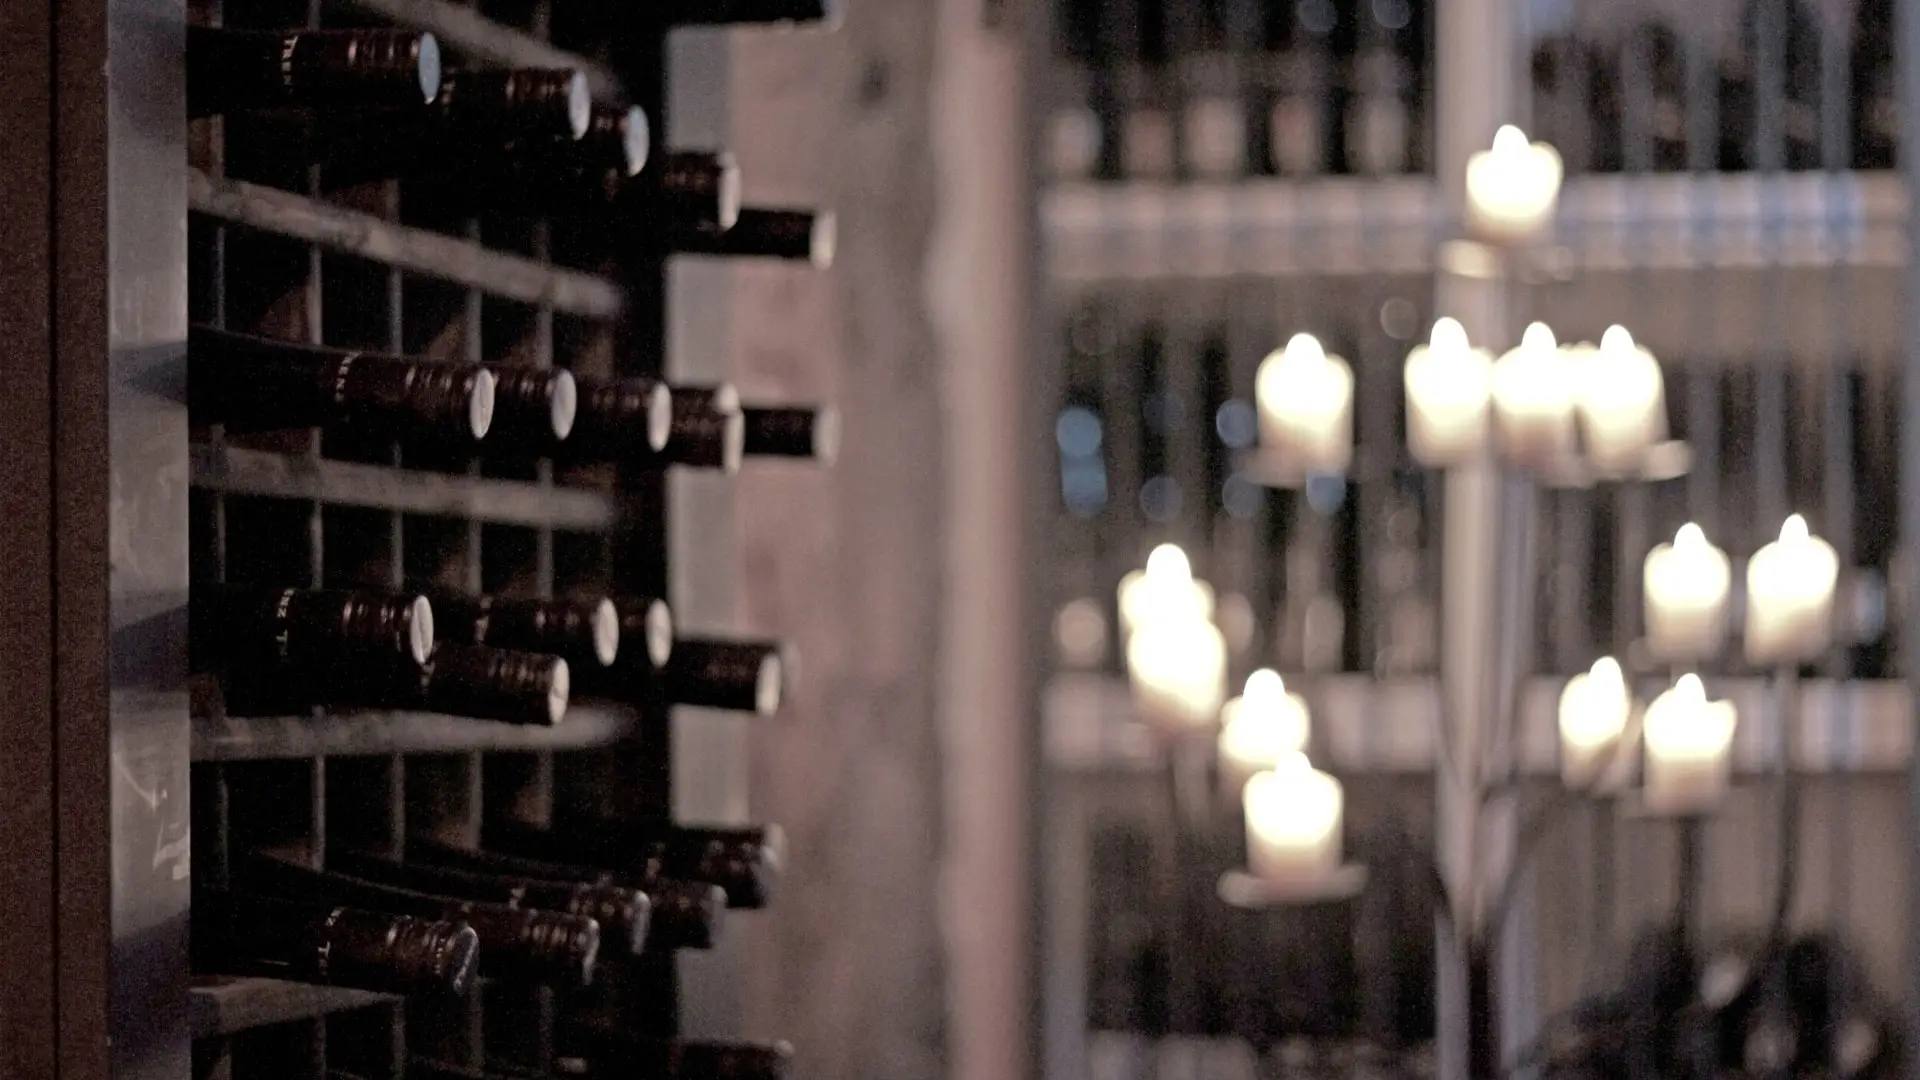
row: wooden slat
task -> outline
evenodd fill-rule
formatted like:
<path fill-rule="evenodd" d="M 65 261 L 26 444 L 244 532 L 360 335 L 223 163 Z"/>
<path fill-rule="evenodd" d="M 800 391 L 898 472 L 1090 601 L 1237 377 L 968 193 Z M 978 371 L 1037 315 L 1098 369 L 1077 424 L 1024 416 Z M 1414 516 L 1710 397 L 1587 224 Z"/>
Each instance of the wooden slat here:
<path fill-rule="evenodd" d="M 199 1038 L 229 1034 L 258 1027 L 319 1016 L 396 1001 L 393 996 L 365 991 L 256 978 L 236 978 L 196 985 L 190 989 L 190 1008 L 194 1037 Z"/>
<path fill-rule="evenodd" d="M 508 299 L 551 307 L 560 312 L 605 319 L 618 318 L 625 306 L 624 293 L 617 285 L 600 277 L 486 249 L 481 244 L 399 224 L 271 187 L 211 177 L 198 170 L 190 170 L 188 185 L 190 207 L 194 212 L 224 221 L 313 243 L 323 248 L 380 262 L 410 273 L 442 279 Z"/>
<path fill-rule="evenodd" d="M 349 0 L 356 7 L 410 27 L 432 32 L 442 44 L 467 57 L 481 59 L 505 66 L 551 68 L 572 68 L 586 74 L 594 99 L 610 104 L 625 104 L 625 92 L 616 74 L 590 60 L 554 47 L 521 32 L 486 19 L 473 9 L 434 0 Z"/>
<path fill-rule="evenodd" d="M 531 482 L 417 471 L 374 465 L 285 455 L 199 443 L 192 447 L 192 482 L 196 487 L 225 494 L 271 497 L 394 510 L 407 513 L 582 532 L 609 530 L 618 515 L 614 500 L 598 490 L 544 486 Z"/>
<path fill-rule="evenodd" d="M 314 756 L 581 749 L 610 745 L 625 736 L 634 726 L 632 711 L 613 707 L 573 706 L 560 726 L 548 728 L 514 725 L 431 713 L 378 711 L 332 714 L 321 717 L 194 717 L 192 757 L 197 761 L 301 758 Z"/>

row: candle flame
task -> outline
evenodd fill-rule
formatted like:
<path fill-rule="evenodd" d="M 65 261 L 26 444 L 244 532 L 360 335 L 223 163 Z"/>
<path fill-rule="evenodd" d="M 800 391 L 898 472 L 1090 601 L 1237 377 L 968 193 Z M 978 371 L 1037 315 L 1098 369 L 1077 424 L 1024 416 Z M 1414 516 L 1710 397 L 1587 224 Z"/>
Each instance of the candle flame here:
<path fill-rule="evenodd" d="M 1613 687 L 1624 685 L 1624 673 L 1618 661 L 1610 656 L 1602 656 L 1594 662 L 1590 669 L 1590 678 L 1597 682 Z"/>
<path fill-rule="evenodd" d="M 1495 155 L 1500 156 L 1526 152 L 1531 146 L 1525 133 L 1517 126 L 1509 124 L 1498 127 L 1492 142 L 1492 149 Z"/>
<path fill-rule="evenodd" d="M 1312 333 L 1295 333 L 1287 343 L 1283 352 L 1283 363 L 1290 365 L 1323 364 L 1327 358 L 1321 342 Z"/>
<path fill-rule="evenodd" d="M 1158 582 L 1191 581 L 1191 564 L 1185 552 L 1177 544 L 1165 543 L 1154 548 L 1146 562 L 1146 576 L 1149 581 Z"/>
<path fill-rule="evenodd" d="M 1249 675 L 1244 685 L 1243 698 L 1248 706 L 1256 709 L 1269 707 L 1283 700 L 1286 690 L 1282 676 L 1272 669 L 1263 668 L 1255 671 Z"/>
<path fill-rule="evenodd" d="M 1557 349 L 1557 342 L 1552 330 L 1543 322 L 1532 322 L 1523 332 L 1521 343 L 1522 348 L 1530 352 L 1545 351 L 1551 352 Z"/>
<path fill-rule="evenodd" d="M 1804 518 L 1797 513 L 1787 516 L 1780 530 L 1779 539 L 1782 544 L 1806 543 L 1810 538 L 1809 528 Z"/>
<path fill-rule="evenodd" d="M 1697 523 L 1688 522 L 1680 527 L 1676 533 L 1673 547 L 1678 548 L 1688 548 L 1707 545 L 1708 542 L 1701 527 Z"/>
<path fill-rule="evenodd" d="M 1686 700 L 1704 703 L 1706 699 L 1706 694 L 1703 682 L 1697 674 L 1689 673 L 1680 677 L 1676 682 L 1672 692 Z"/>
<path fill-rule="evenodd" d="M 1430 337 L 1430 347 L 1437 351 L 1463 351 L 1469 348 L 1469 340 L 1464 326 L 1457 320 L 1451 317 L 1443 317 L 1434 323 Z"/>
<path fill-rule="evenodd" d="M 1602 354 L 1611 357 L 1617 356 L 1623 353 L 1631 353 L 1635 346 L 1635 342 L 1630 332 L 1623 326 L 1615 324 L 1608 327 L 1603 333 L 1600 344 Z"/>

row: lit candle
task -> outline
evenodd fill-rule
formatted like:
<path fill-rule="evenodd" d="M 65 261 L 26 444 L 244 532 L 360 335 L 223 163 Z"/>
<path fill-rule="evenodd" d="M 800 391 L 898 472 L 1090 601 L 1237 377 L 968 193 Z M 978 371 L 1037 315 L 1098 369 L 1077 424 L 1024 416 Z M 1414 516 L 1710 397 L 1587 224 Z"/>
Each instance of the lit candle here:
<path fill-rule="evenodd" d="M 1519 345 L 1503 355 L 1492 369 L 1491 396 L 1502 451 L 1513 461 L 1532 466 L 1547 465 L 1572 453 L 1574 390 L 1571 373 L 1559 351 L 1551 328 L 1537 321 L 1526 328 Z"/>
<path fill-rule="evenodd" d="M 1594 663 L 1588 673 L 1574 676 L 1565 687 L 1559 701 L 1558 720 L 1563 781 L 1569 788 L 1617 788 L 1625 777 L 1625 755 L 1617 748 L 1628 721 L 1632 703 L 1621 667 L 1612 657 L 1602 657 Z"/>
<path fill-rule="evenodd" d="M 1158 618 L 1179 618 L 1190 614 L 1209 620 L 1214 612 L 1214 593 L 1209 584 L 1192 578 L 1190 562 L 1183 550 L 1176 544 L 1160 544 L 1150 553 L 1144 570 L 1130 572 L 1123 577 L 1118 588 L 1118 608 L 1123 635 L 1129 635 L 1142 623 Z"/>
<path fill-rule="evenodd" d="M 1255 375 L 1262 447 L 1293 465 L 1310 471 L 1343 472 L 1351 460 L 1353 377 L 1350 367 L 1339 358 L 1326 354 L 1320 342 L 1310 334 L 1294 334 L 1285 347 L 1266 356 Z"/>
<path fill-rule="evenodd" d="M 1579 386 L 1578 404 L 1588 457 L 1602 469 L 1613 473 L 1628 469 L 1642 461 L 1648 448 L 1667 437 L 1663 377 L 1657 361 L 1648 350 L 1637 345 L 1626 328 L 1615 324 L 1604 332 L 1597 353 L 1588 351 L 1577 367 Z"/>
<path fill-rule="evenodd" d="M 1179 735 L 1205 730 L 1218 721 L 1226 693 L 1227 647 L 1221 631 L 1204 618 L 1191 613 L 1180 617 L 1159 618 L 1140 624 L 1127 642 L 1126 657 L 1135 704 L 1142 718 L 1167 735 Z"/>
<path fill-rule="evenodd" d="M 1703 811 L 1716 803 L 1729 787 L 1731 770 L 1731 745 L 1737 718 L 1735 707 L 1730 701 L 1709 701 L 1699 676 L 1688 673 L 1648 706 L 1644 726 L 1646 750 L 1645 801 L 1648 809 L 1662 813 L 1689 813 Z"/>
<path fill-rule="evenodd" d="M 1732 573 L 1727 555 L 1709 542 L 1697 524 L 1689 523 L 1679 529 L 1672 544 L 1655 545 L 1643 564 L 1644 604 L 1648 647 L 1657 658 L 1668 660 L 1694 660 L 1710 657 L 1718 650 L 1725 632 L 1725 614 Z"/>
<path fill-rule="evenodd" d="M 1217 743 L 1225 789 L 1236 792 L 1257 772 L 1275 768 L 1286 755 L 1304 751 L 1310 732 L 1310 716 L 1303 697 L 1287 690 L 1279 674 L 1269 669 L 1260 669 L 1248 677 L 1242 695 L 1227 702 L 1221 711 L 1222 729 Z"/>
<path fill-rule="evenodd" d="M 1406 360 L 1404 378 L 1408 407 L 1407 419 L 1409 447 L 1416 461 L 1439 468 L 1472 459 L 1485 445 L 1493 362 L 1488 350 L 1471 348 L 1464 327 L 1454 318 L 1442 318 L 1435 323 L 1428 344 L 1414 347 Z"/>
<path fill-rule="evenodd" d="M 1269 881 L 1295 883 L 1323 878 L 1339 870 L 1342 856 L 1343 791 L 1339 781 L 1310 765 L 1303 754 L 1288 754 L 1273 770 L 1256 773 L 1243 790 L 1249 869 L 1254 874 Z"/>
<path fill-rule="evenodd" d="M 1470 155 L 1466 175 L 1468 221 L 1477 233 L 1486 239 L 1501 241 L 1525 240 L 1537 234 L 1552 216 L 1562 180 L 1563 168 L 1560 156 L 1550 145 L 1542 142 L 1530 143 L 1521 129 L 1507 124 L 1496 131 L 1491 149 Z"/>
<path fill-rule="evenodd" d="M 1748 563 L 1745 650 L 1748 660 L 1761 664 L 1806 661 L 1819 657 L 1829 645 L 1832 634 L 1832 612 L 1838 572 L 1838 557 L 1831 544 L 1810 534 L 1805 519 L 1795 513 L 1783 522 L 1778 540 L 1761 548 Z"/>

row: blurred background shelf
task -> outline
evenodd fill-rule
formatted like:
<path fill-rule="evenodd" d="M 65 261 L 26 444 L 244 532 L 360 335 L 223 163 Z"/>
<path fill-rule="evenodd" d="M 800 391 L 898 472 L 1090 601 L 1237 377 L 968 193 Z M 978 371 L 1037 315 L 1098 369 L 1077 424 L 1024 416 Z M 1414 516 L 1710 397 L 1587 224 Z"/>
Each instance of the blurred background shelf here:
<path fill-rule="evenodd" d="M 496 751 L 546 751 L 595 748 L 614 745 L 634 730 L 637 718 L 630 709 L 582 704 L 570 707 L 562 724 L 549 728 L 514 725 L 431 713 L 388 711 L 333 713 L 309 717 L 193 717 L 192 756 L 196 762 L 301 758 L 327 756 Z"/>
<path fill-rule="evenodd" d="M 319 1017 L 374 1005 L 391 1004 L 400 999 L 387 994 L 260 978 L 233 978 L 198 982 L 189 989 L 189 1007 L 194 1038 L 228 1035 L 254 1028 Z"/>

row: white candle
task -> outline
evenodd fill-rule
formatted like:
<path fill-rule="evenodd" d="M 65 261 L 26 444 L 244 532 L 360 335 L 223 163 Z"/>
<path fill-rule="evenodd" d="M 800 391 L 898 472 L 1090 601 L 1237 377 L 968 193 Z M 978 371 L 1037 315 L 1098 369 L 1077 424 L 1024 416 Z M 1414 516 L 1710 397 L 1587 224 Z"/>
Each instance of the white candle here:
<path fill-rule="evenodd" d="M 1136 708 L 1143 719 L 1166 735 L 1180 735 L 1206 730 L 1218 720 L 1226 692 L 1227 650 L 1223 635 L 1210 621 L 1191 614 L 1183 617 L 1156 619 L 1139 626 L 1127 642 L 1126 657 Z"/>
<path fill-rule="evenodd" d="M 1302 754 L 1292 754 L 1283 759 L 1274 770 L 1259 772 L 1250 779 L 1243 792 L 1249 871 L 1268 881 L 1295 883 L 1323 878 L 1339 870 L 1342 857 L 1343 790 L 1338 780 L 1313 768 Z"/>
<path fill-rule="evenodd" d="M 1295 334 L 1284 347 L 1266 356 L 1255 376 L 1262 447 L 1300 469 L 1325 472 L 1343 472 L 1351 461 L 1353 377 L 1350 367 L 1340 358 L 1326 354 L 1320 342 L 1310 334 Z"/>
<path fill-rule="evenodd" d="M 1287 690 L 1279 674 L 1269 669 L 1260 669 L 1248 677 L 1242 695 L 1227 702 L 1221 712 L 1222 728 L 1217 745 L 1225 789 L 1236 792 L 1257 772 L 1275 768 L 1286 755 L 1305 750 L 1310 731 L 1310 714 L 1303 697 Z"/>
<path fill-rule="evenodd" d="M 1565 687 L 1559 701 L 1558 720 L 1563 781 L 1569 788 L 1618 788 L 1626 773 L 1625 755 L 1618 747 L 1630 716 L 1632 701 L 1619 663 L 1611 657 L 1602 657 L 1594 663 L 1588 673 L 1574 676 Z"/>
<path fill-rule="evenodd" d="M 1614 325 L 1606 329 L 1597 352 L 1586 351 L 1577 365 L 1579 389 L 1578 404 L 1588 457 L 1604 471 L 1618 473 L 1640 464 L 1649 448 L 1667 437 L 1663 376 L 1656 360 L 1648 350 L 1637 345 L 1625 327 Z"/>
<path fill-rule="evenodd" d="M 1158 618 L 1177 618 L 1192 615 L 1208 620 L 1213 616 L 1215 597 L 1210 585 L 1192 577 L 1189 559 L 1177 544 L 1160 544 L 1150 553 L 1144 570 L 1130 572 L 1123 577 L 1118 588 L 1118 608 L 1123 635 L 1130 635 L 1141 623 Z"/>
<path fill-rule="evenodd" d="M 1496 131 L 1490 150 L 1475 153 L 1469 158 L 1466 180 L 1469 223 L 1482 238 L 1506 242 L 1524 240 L 1536 235 L 1552 216 L 1562 180 L 1563 168 L 1559 154 L 1544 142 L 1529 143 L 1525 134 L 1518 128 L 1507 124 Z"/>
<path fill-rule="evenodd" d="M 1407 357 L 1404 371 L 1409 447 L 1416 461 L 1436 468 L 1461 463 L 1478 454 L 1485 444 L 1490 402 L 1493 361 L 1489 351 L 1470 347 L 1463 325 L 1450 317 L 1435 322 L 1428 345 L 1416 346 Z"/>
<path fill-rule="evenodd" d="M 1492 370 L 1491 395 L 1501 450 L 1512 460 L 1523 465 L 1544 466 L 1570 455 L 1573 445 L 1574 388 L 1572 374 L 1559 351 L 1551 328 L 1537 321 L 1526 328 L 1519 345 L 1501 357 Z"/>
<path fill-rule="evenodd" d="M 1699 676 L 1688 673 L 1649 705 L 1644 724 L 1646 750 L 1645 801 L 1648 809 L 1662 813 L 1691 813 L 1706 810 L 1719 801 L 1731 782 L 1731 745 L 1738 714 L 1730 701 L 1709 701 Z"/>
<path fill-rule="evenodd" d="M 1832 637 L 1833 600 L 1837 583 L 1838 557 L 1831 544 L 1810 534 L 1805 520 L 1797 513 L 1784 520 L 1778 540 L 1761 548 L 1748 563 L 1745 650 L 1748 660 L 1758 664 L 1797 662 L 1815 659 L 1827 649 Z"/>
<path fill-rule="evenodd" d="M 1709 542 L 1699 526 L 1690 522 L 1679 529 L 1672 544 L 1656 545 L 1646 558 L 1643 572 L 1644 606 L 1648 647 L 1656 657 L 1665 660 L 1695 660 L 1709 657 L 1718 651 L 1725 632 L 1725 615 L 1731 577 L 1730 562 L 1726 554 Z"/>

